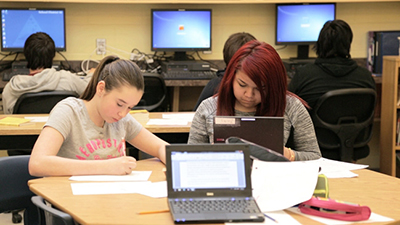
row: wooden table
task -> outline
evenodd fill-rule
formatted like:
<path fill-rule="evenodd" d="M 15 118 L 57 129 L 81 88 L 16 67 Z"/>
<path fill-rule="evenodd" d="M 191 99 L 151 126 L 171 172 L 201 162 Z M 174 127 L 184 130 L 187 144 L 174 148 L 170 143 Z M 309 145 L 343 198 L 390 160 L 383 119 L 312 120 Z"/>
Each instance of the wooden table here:
<path fill-rule="evenodd" d="M 19 126 L 0 126 L 0 150 L 21 149 L 31 149 L 42 129 L 45 122 L 38 122 L 29 125 Z M 190 123 L 186 125 L 145 125 L 149 120 L 137 120 L 147 129 L 151 132 L 163 137 L 167 136 L 171 136 L 179 134 L 186 136 L 188 135 L 190 128 Z M 14 114 L 12 115 L 0 115 L 0 119 L 1 118 L 8 116 L 24 118 L 25 117 L 47 117 L 49 114 Z M 157 112 L 153 113 L 152 112 L 148 114 L 150 119 L 161 119 L 164 113 L 166 115 L 176 114 L 178 113 L 165 112 L 161 113 Z M 186 114 L 193 114 L 190 112 L 181 112 L 177 114 L 185 115 Z"/>
<path fill-rule="evenodd" d="M 41 196 L 63 211 L 69 213 L 78 223 L 95 225 L 100 224 L 138 224 L 142 225 L 151 224 L 157 225 L 164 224 L 173 224 L 172 218 L 169 213 L 162 213 L 143 215 L 138 215 L 138 212 L 160 210 L 168 209 L 167 198 L 153 198 L 138 194 L 81 195 L 73 195 L 70 184 L 76 181 L 69 181 L 67 177 L 48 177 L 29 181 L 29 187 L 36 194 Z M 352 171 L 360 175 L 358 178 L 329 179 L 330 193 L 330 197 L 339 200 L 367 205 L 371 208 L 372 212 L 395 219 L 392 224 L 400 224 L 400 179 L 365 169 L 354 171 Z M 150 181 L 156 182 L 166 180 L 165 176 L 161 169 L 166 168 L 157 158 L 138 161 L 136 170 L 147 171 L 153 171 L 150 177 Z M 321 224 L 319 223 L 300 215 L 289 213 L 296 219 L 303 224 Z M 388 223 L 364 223 L 367 224 L 390 224 Z"/>

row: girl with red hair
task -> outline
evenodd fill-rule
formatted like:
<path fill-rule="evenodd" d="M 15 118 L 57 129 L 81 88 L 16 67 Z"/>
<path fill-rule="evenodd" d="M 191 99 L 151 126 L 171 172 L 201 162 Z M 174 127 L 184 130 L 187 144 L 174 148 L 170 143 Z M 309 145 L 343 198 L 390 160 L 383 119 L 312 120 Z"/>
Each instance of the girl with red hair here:
<path fill-rule="evenodd" d="M 213 119 L 216 115 L 227 116 L 271 116 L 284 117 L 284 144 L 286 145 L 290 135 L 293 137 L 293 149 L 286 147 L 284 149 L 284 156 L 292 161 L 297 160 L 308 160 L 317 159 L 321 157 L 312 121 L 307 111 L 305 102 L 297 96 L 287 90 L 287 81 L 286 70 L 280 57 L 274 48 L 267 43 L 254 40 L 247 43 L 236 52 L 229 63 L 217 94 L 203 101 L 198 108 L 193 119 L 189 136 L 188 144 L 205 143 L 211 143 L 213 140 Z"/>

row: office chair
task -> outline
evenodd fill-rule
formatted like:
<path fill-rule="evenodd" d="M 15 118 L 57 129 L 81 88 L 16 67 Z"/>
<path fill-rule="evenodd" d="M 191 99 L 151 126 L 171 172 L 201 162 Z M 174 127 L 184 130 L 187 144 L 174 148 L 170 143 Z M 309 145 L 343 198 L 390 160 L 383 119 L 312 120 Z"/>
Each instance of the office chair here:
<path fill-rule="evenodd" d="M 73 219 L 70 215 L 50 206 L 52 205 L 47 205 L 44 199 L 40 196 L 32 196 L 31 200 L 38 208 L 39 215 L 40 215 L 45 217 L 40 219 L 42 219 L 42 222 L 44 218 L 45 224 L 52 225 L 74 225 L 75 223 Z"/>
<path fill-rule="evenodd" d="M 13 109 L 13 114 L 32 114 L 49 113 L 54 106 L 60 101 L 65 98 L 72 96 L 73 97 L 80 97 L 76 92 L 70 91 L 54 90 L 56 91 L 49 91 L 35 92 L 25 93 L 20 96 L 17 101 Z"/>
<path fill-rule="evenodd" d="M 31 92 L 22 94 L 18 99 L 13 109 L 13 114 L 34 114 L 49 113 L 56 104 L 63 99 L 69 97 L 80 97 L 76 92 L 70 91 L 56 90 L 54 91 Z M 26 155 L 31 153 L 31 149 L 21 149 L 19 150 L 7 150 L 8 156 L 21 155 Z"/>
<path fill-rule="evenodd" d="M 148 111 L 166 111 L 166 107 L 164 106 L 167 94 L 167 90 L 164 79 L 161 75 L 153 73 L 145 73 L 143 74 L 144 78 L 145 88 L 143 96 L 138 105 L 133 108 L 136 109 L 144 109 Z"/>
<path fill-rule="evenodd" d="M 323 157 L 348 162 L 352 162 L 364 157 L 368 156 L 369 152 L 368 142 L 370 141 L 372 134 L 372 129 L 374 117 L 374 110 L 376 102 L 376 94 L 375 90 L 367 88 L 351 88 L 349 89 L 342 89 L 329 91 L 319 98 L 314 109 L 311 110 L 311 117 L 313 121 L 319 146 Z"/>
<path fill-rule="evenodd" d="M 29 180 L 38 178 L 30 175 L 28 171 L 28 164 L 30 157 L 29 155 L 20 156 L 0 157 L 0 213 L 7 212 L 12 212 L 12 223 L 20 223 L 22 219 L 18 212 L 24 209 L 24 225 L 34 225 L 39 224 L 38 208 L 31 202 L 31 197 L 35 195 L 30 191 L 27 183 Z"/>

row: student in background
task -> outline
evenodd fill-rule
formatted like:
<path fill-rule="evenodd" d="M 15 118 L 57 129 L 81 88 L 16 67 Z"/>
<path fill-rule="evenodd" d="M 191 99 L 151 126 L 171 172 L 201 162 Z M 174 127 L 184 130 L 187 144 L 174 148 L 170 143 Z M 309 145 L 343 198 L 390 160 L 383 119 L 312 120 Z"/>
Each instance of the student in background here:
<path fill-rule="evenodd" d="M 334 20 L 326 22 L 320 32 L 317 43 L 314 47 L 318 56 L 314 63 L 303 66 L 298 69 L 289 84 L 288 89 L 306 101 L 312 110 L 319 98 L 328 91 L 333 90 L 347 88 L 376 88 L 374 80 L 370 71 L 365 68 L 358 66 L 356 62 L 350 58 L 350 48 L 353 36 L 350 26 L 344 20 Z"/>
<path fill-rule="evenodd" d="M 25 42 L 24 47 L 24 54 L 27 61 L 27 68 L 29 68 L 29 75 L 17 75 L 12 77 L 5 87 L 2 94 L 4 113 L 7 114 L 12 114 L 16 102 L 21 95 L 28 92 L 36 92 L 58 90 L 63 90 L 74 91 L 79 95 L 83 93 L 90 79 L 90 76 L 82 77 L 76 75 L 68 71 L 63 70 L 57 71 L 52 67 L 54 58 L 56 54 L 54 40 L 47 34 L 40 31 L 29 36 Z"/>
<path fill-rule="evenodd" d="M 234 55 L 228 65 L 217 94 L 203 101 L 198 108 L 193 119 L 189 135 L 188 144 L 205 143 L 209 143 L 213 141 L 213 117 L 217 115 L 232 116 L 275 116 L 284 117 L 284 143 L 286 143 L 292 129 L 294 140 L 294 149 L 284 147 L 284 156 L 292 161 L 297 160 L 307 160 L 318 159 L 321 155 L 316 138 L 312 121 L 302 100 L 292 93 L 287 91 L 287 82 L 286 71 L 282 61 L 273 47 L 266 43 L 254 40 L 242 46 Z"/>
<path fill-rule="evenodd" d="M 243 45 L 249 41 L 257 39 L 254 36 L 249 33 L 243 32 L 239 32 L 231 35 L 226 41 L 224 45 L 223 52 L 223 56 L 226 67 L 227 66 L 232 57 L 239 48 Z M 210 80 L 204 88 L 201 93 L 195 107 L 194 106 L 194 111 L 197 111 L 196 110 L 202 101 L 212 96 L 217 92 L 218 88 L 226 69 L 221 70 L 217 71 L 217 77 Z"/>
<path fill-rule="evenodd" d="M 140 100 L 144 91 L 144 79 L 138 66 L 129 60 L 122 60 L 113 56 L 108 56 L 103 59 L 97 67 L 89 84 L 80 98 L 69 97 L 58 103 L 51 112 L 49 118 L 37 140 L 32 151 L 29 166 L 29 172 L 35 176 L 51 176 L 97 174 L 129 174 L 136 166 L 136 160 L 132 157 L 126 155 L 122 137 L 135 147 L 158 158 L 165 163 L 165 142 L 144 128 L 128 113 Z"/>

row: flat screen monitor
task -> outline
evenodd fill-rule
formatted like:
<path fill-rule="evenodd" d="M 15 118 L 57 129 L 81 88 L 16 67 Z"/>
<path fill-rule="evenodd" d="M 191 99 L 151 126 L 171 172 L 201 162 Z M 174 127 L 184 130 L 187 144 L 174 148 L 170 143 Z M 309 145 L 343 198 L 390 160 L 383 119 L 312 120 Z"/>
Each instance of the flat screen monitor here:
<path fill-rule="evenodd" d="M 313 4 L 276 4 L 276 37 L 275 35 L 276 45 L 297 45 L 298 47 L 297 58 L 302 59 L 308 58 L 309 44 L 315 44 L 317 40 L 321 29 L 326 22 L 335 19 L 336 11 L 336 3 L 329 3 Z"/>
<path fill-rule="evenodd" d="M 23 8 L 1 8 L 2 29 L 1 36 L 1 51 L 19 52 L 23 52 L 23 48 L 26 40 L 31 34 L 38 32 L 45 32 L 54 40 L 56 49 L 58 51 L 66 51 L 65 18 L 65 9 Z"/>
<path fill-rule="evenodd" d="M 211 29 L 212 9 L 151 9 L 151 51 L 169 51 L 174 52 L 174 60 L 186 60 L 186 51 L 211 51 Z"/>

